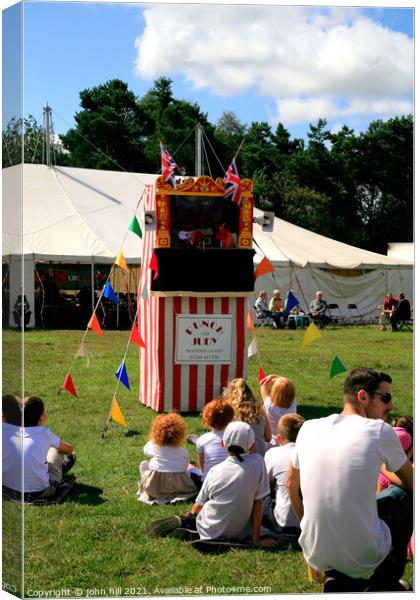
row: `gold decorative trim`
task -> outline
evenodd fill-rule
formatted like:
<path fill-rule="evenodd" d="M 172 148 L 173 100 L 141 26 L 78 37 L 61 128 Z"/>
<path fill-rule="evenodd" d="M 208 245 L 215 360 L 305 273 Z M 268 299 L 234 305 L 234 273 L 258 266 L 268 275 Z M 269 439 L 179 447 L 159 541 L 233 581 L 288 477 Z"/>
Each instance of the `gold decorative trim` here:
<path fill-rule="evenodd" d="M 183 181 L 177 184 L 176 189 L 164 181 L 160 175 L 156 181 L 156 194 L 165 195 L 195 195 L 200 194 L 209 196 L 216 195 L 224 195 L 225 189 L 225 183 L 222 178 L 218 178 L 215 180 L 208 176 L 201 176 L 198 178 L 189 177 Z M 253 189 L 253 182 L 249 179 L 241 179 L 241 192 L 245 195 L 252 193 Z"/>

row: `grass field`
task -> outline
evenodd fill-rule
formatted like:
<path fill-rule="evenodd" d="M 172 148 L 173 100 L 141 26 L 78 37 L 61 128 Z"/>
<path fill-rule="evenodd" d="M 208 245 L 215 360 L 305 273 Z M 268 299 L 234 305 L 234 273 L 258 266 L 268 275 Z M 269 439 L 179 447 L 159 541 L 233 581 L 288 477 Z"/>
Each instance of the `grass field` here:
<path fill-rule="evenodd" d="M 187 510 L 189 505 L 150 507 L 136 501 L 138 467 L 154 413 L 138 403 L 138 355 L 136 346 L 130 346 L 126 362 L 132 393 L 121 386 L 117 397 L 129 427 L 127 432 L 113 422 L 103 440 L 101 432 L 107 416 L 116 382 L 114 374 L 123 356 L 129 332 L 106 332 L 102 339 L 89 331 L 87 340 L 91 354 L 90 366 L 78 358 L 71 374 L 78 393 L 77 399 L 65 392 L 57 394 L 81 339 L 82 331 L 31 331 L 25 334 L 23 354 L 20 334 L 12 331 L 3 331 L 3 393 L 22 393 L 20 358 L 24 357 L 24 392 L 41 396 L 46 402 L 48 416 L 47 425 L 64 440 L 74 443 L 78 456 L 74 471 L 77 475 L 77 482 L 68 500 L 60 505 L 45 507 L 27 506 L 24 511 L 24 593 L 32 597 L 49 590 L 69 590 L 69 596 L 122 596 L 230 593 L 312 593 L 321 591 L 320 585 L 308 581 L 303 558 L 299 549 L 231 551 L 227 554 L 204 557 L 181 542 L 169 539 L 148 539 L 145 535 L 145 524 L 155 519 Z M 341 410 L 343 374 L 329 380 L 332 359 L 336 353 L 348 369 L 362 365 L 384 370 L 392 374 L 395 411 L 401 414 L 413 415 L 413 332 L 382 332 L 372 325 L 324 329 L 322 339 L 300 350 L 303 331 L 257 330 L 258 344 L 264 371 L 287 375 L 296 381 L 299 413 L 310 419 Z M 3 580 L 10 591 L 20 591 L 20 507 L 6 501 L 3 505 Z M 248 382 L 257 393 L 258 360 L 254 356 L 249 360 Z M 203 433 L 199 415 L 188 416 L 189 432 Z M 408 580 L 413 579 L 410 563 L 406 569 Z M 191 459 L 195 459 L 193 448 L 189 446 Z"/>

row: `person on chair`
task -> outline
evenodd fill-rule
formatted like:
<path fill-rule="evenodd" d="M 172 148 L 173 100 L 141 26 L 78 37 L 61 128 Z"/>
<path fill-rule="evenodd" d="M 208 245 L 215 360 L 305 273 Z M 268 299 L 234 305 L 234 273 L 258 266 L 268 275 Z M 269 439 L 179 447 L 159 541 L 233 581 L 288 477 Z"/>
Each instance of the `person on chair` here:
<path fill-rule="evenodd" d="M 392 331 L 397 331 L 397 326 L 398 322 L 402 321 L 411 320 L 411 307 L 409 301 L 405 297 L 405 295 L 402 291 L 399 296 L 399 301 L 395 309 L 390 316 L 390 320 Z"/>
<path fill-rule="evenodd" d="M 276 327 L 278 329 L 282 328 L 282 323 L 281 314 L 274 311 L 269 310 L 267 302 L 267 293 L 265 290 L 261 290 L 257 299 L 255 303 L 255 307 L 258 317 L 258 312 L 268 318 L 273 320 Z"/>
<path fill-rule="evenodd" d="M 380 307 L 382 311 L 379 320 L 379 325 L 381 330 L 386 330 L 387 326 L 390 322 L 390 317 L 392 313 L 396 308 L 398 304 L 398 299 L 394 298 L 392 293 L 388 292 L 385 299 L 382 307 Z"/>
<path fill-rule="evenodd" d="M 309 315 L 316 325 L 320 325 L 321 328 L 325 326 L 329 322 L 329 318 L 327 317 L 326 312 L 328 306 L 326 301 L 322 297 L 322 291 L 316 291 L 315 299 L 311 301 L 309 308 Z"/>

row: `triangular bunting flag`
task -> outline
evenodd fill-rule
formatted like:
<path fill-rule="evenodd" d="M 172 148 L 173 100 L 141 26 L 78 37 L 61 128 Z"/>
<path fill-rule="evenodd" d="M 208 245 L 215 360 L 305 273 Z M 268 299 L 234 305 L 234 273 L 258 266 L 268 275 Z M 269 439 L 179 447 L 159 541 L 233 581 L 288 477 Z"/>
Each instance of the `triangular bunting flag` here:
<path fill-rule="evenodd" d="M 248 310 L 247 323 L 247 327 L 251 332 L 255 332 L 255 329 L 253 321 L 252 312 L 250 308 Z"/>
<path fill-rule="evenodd" d="M 344 366 L 342 362 L 339 358 L 338 356 L 335 356 L 332 363 L 330 373 L 330 379 L 339 374 L 347 371 L 346 367 Z"/>
<path fill-rule="evenodd" d="M 266 257 L 264 257 L 257 267 L 254 274 L 254 279 L 256 279 L 259 277 L 271 272 L 274 272 L 275 270 L 273 266 L 270 262 Z"/>
<path fill-rule="evenodd" d="M 302 348 L 306 345 L 312 343 L 312 342 L 322 338 L 322 337 L 318 329 L 315 325 L 314 323 L 310 323 L 304 335 L 301 347 Z"/>
<path fill-rule="evenodd" d="M 61 387 L 66 390 L 70 392 L 73 396 L 77 397 L 77 393 L 74 386 L 70 373 L 68 372 L 63 383 Z"/>
<path fill-rule="evenodd" d="M 158 263 L 156 255 L 154 251 L 153 252 L 151 258 L 149 268 L 154 271 L 153 281 L 154 280 L 158 277 Z"/>
<path fill-rule="evenodd" d="M 258 382 L 261 383 L 261 382 L 266 376 L 262 368 L 263 367 L 260 367 L 259 372 L 258 378 Z"/>
<path fill-rule="evenodd" d="M 87 326 L 90 329 L 96 332 L 98 335 L 103 336 L 103 332 L 101 328 L 95 312 L 94 312 Z"/>
<path fill-rule="evenodd" d="M 117 265 L 124 270 L 128 272 L 128 267 L 122 252 L 122 250 L 119 250 L 115 263 Z"/>
<path fill-rule="evenodd" d="M 130 225 L 129 227 L 129 231 L 131 231 L 137 235 L 141 238 L 142 238 L 142 232 L 138 221 L 135 215 L 134 215 Z"/>
<path fill-rule="evenodd" d="M 128 426 L 122 413 L 118 402 L 115 398 L 114 400 L 111 411 L 111 418 L 117 423 L 121 425 L 126 428 L 128 428 Z"/>
<path fill-rule="evenodd" d="M 255 336 L 248 347 L 248 357 L 250 357 L 256 354 L 257 354 L 257 341 Z"/>
<path fill-rule="evenodd" d="M 88 367 L 90 363 L 90 355 L 87 347 L 84 341 L 83 343 L 83 340 L 80 344 L 76 354 L 77 359 L 78 358 L 86 358 L 86 366 Z"/>
<path fill-rule="evenodd" d="M 292 290 L 289 290 L 288 293 L 285 306 L 284 315 L 285 316 L 287 316 L 293 308 L 295 308 L 299 306 L 299 301 L 295 296 Z"/>
<path fill-rule="evenodd" d="M 130 390 L 130 384 L 129 386 L 128 376 L 124 360 L 123 360 L 115 373 L 115 375 L 120 382 L 129 390 Z"/>
<path fill-rule="evenodd" d="M 114 291 L 109 281 L 108 281 L 105 286 L 104 292 L 103 293 L 103 297 L 104 297 L 110 300 L 116 304 L 120 304 L 118 297 Z"/>
<path fill-rule="evenodd" d="M 142 338 L 138 329 L 136 325 L 134 325 L 134 326 L 131 333 L 130 340 L 132 342 L 140 347 L 146 348 L 146 345 Z"/>
<path fill-rule="evenodd" d="M 149 299 L 149 296 L 147 287 L 147 283 L 145 281 L 145 283 L 142 290 L 140 298 L 146 301 L 150 300 Z"/>

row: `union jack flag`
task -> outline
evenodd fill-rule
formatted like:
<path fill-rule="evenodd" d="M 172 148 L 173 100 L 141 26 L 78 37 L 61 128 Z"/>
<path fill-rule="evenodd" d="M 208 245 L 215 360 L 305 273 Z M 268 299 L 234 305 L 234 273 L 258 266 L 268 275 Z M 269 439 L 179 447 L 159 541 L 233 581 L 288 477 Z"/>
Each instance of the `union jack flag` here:
<path fill-rule="evenodd" d="M 241 202 L 240 179 L 236 165 L 235 160 L 233 160 L 228 169 L 225 175 L 224 180 L 226 184 L 224 198 L 232 201 L 239 206 Z"/>
<path fill-rule="evenodd" d="M 162 143 L 160 143 L 161 153 L 161 161 L 162 177 L 166 183 L 170 184 L 175 190 L 176 187 L 176 181 L 174 171 L 177 166 L 175 162 L 167 151 Z"/>

